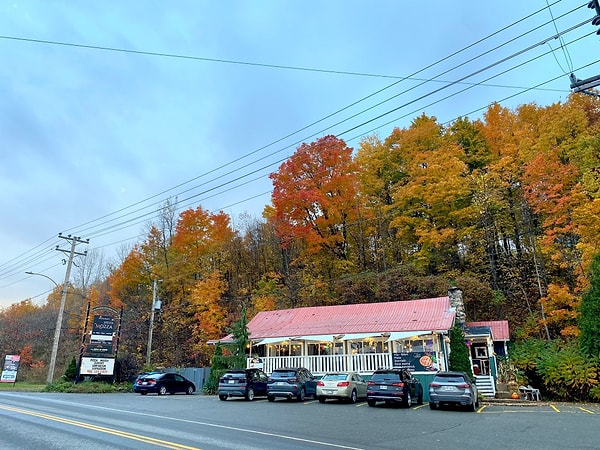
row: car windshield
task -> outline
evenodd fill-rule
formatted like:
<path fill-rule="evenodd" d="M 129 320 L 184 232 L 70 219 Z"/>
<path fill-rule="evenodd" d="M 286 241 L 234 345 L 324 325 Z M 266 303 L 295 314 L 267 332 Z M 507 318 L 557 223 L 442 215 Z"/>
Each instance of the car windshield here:
<path fill-rule="evenodd" d="M 339 373 L 340 374 L 327 374 L 324 376 L 323 376 L 322 380 L 327 381 L 343 381 L 347 379 L 348 375 Z"/>
<path fill-rule="evenodd" d="M 400 374 L 395 372 L 386 372 L 384 373 L 375 373 L 371 378 L 372 381 L 378 381 L 378 382 L 390 380 L 388 381 L 399 381 L 400 379 Z"/>
<path fill-rule="evenodd" d="M 272 373 L 272 378 L 292 378 L 296 376 L 296 372 L 291 370 L 287 371 L 281 371 L 277 370 Z"/>

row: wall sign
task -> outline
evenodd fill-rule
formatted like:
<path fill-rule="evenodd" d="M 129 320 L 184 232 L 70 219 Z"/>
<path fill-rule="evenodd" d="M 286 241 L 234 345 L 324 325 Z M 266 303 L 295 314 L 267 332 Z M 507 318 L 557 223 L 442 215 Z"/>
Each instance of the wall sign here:
<path fill-rule="evenodd" d="M 392 359 L 394 368 L 406 369 L 412 372 L 433 371 L 437 371 L 439 368 L 436 352 L 401 352 L 399 353 L 392 353 Z"/>

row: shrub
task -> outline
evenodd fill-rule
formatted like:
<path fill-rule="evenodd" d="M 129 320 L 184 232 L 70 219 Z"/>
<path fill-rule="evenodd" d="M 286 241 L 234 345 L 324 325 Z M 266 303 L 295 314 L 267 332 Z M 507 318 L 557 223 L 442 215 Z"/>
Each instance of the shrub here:
<path fill-rule="evenodd" d="M 591 358 L 584 355 L 576 341 L 565 342 L 561 341 L 546 341 L 534 339 L 530 339 L 519 344 L 515 344 L 510 353 L 512 363 L 524 374 L 523 384 L 530 384 L 541 389 L 543 395 L 557 400 L 572 401 L 600 401 L 598 358 Z"/>
<path fill-rule="evenodd" d="M 70 363 L 66 369 L 64 375 L 63 374 L 63 379 L 67 381 L 74 381 L 78 375 L 77 364 L 75 357 L 72 357 L 72 359 Z"/>

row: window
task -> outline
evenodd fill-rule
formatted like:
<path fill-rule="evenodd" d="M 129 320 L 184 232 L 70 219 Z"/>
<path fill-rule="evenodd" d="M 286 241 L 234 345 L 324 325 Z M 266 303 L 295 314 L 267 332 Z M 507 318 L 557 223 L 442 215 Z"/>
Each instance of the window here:
<path fill-rule="evenodd" d="M 475 353 L 477 358 L 487 358 L 487 351 L 486 347 L 476 347 L 475 349 Z"/>

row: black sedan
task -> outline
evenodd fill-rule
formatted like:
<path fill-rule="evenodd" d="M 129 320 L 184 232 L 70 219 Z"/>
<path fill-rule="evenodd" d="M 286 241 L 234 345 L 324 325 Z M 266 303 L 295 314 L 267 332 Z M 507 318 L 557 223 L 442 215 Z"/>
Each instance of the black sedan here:
<path fill-rule="evenodd" d="M 155 393 L 159 395 L 172 394 L 180 392 L 190 395 L 194 393 L 196 389 L 194 383 L 182 376 L 176 373 L 152 373 L 141 376 L 137 379 L 133 387 L 134 392 L 144 395 L 148 393 Z"/>

